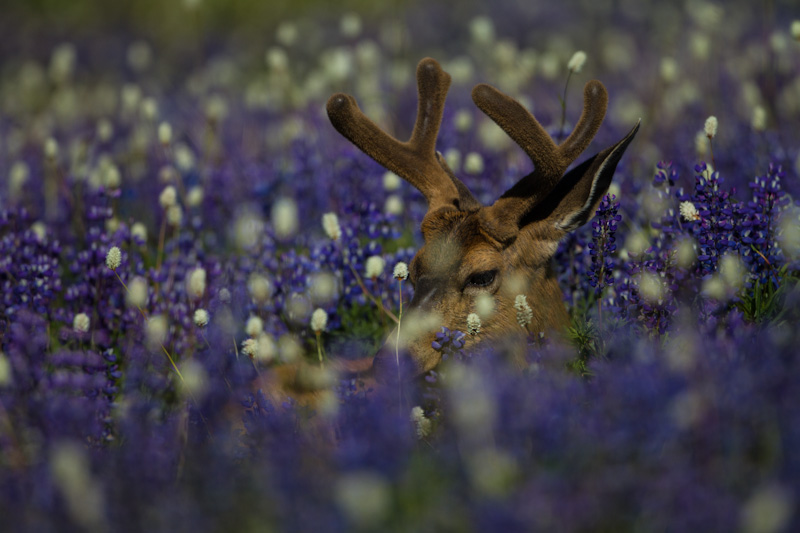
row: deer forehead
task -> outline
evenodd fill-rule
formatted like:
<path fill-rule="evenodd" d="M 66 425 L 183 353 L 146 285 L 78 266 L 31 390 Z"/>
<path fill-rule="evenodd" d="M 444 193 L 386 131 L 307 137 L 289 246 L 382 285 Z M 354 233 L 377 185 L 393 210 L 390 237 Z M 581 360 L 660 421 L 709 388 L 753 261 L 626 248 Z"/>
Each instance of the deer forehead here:
<path fill-rule="evenodd" d="M 417 274 L 439 274 L 444 275 L 467 274 L 476 270 L 498 268 L 502 266 L 501 247 L 482 230 L 479 218 L 476 213 L 451 210 L 442 210 L 434 216 L 429 216 L 423 221 L 422 228 L 425 244 L 419 251 L 414 259 Z"/>

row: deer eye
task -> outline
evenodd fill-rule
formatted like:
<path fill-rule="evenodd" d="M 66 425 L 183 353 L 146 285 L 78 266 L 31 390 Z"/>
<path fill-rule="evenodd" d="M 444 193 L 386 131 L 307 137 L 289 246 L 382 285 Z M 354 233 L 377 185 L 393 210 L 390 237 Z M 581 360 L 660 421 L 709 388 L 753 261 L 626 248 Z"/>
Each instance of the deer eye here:
<path fill-rule="evenodd" d="M 473 274 L 468 278 L 466 286 L 469 287 L 485 287 L 491 285 L 493 282 L 497 273 L 497 270 L 486 271 L 480 272 Z"/>

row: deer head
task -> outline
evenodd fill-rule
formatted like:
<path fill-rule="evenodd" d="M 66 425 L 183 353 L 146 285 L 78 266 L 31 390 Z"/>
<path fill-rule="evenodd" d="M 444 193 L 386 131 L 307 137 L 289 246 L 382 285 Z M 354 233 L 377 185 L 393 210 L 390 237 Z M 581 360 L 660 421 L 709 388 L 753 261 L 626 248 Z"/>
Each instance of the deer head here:
<path fill-rule="evenodd" d="M 539 332 L 563 327 L 569 321 L 552 261 L 561 237 L 589 221 L 609 186 L 617 164 L 639 128 L 639 123 L 621 140 L 566 172 L 595 136 L 605 116 L 608 96 L 604 85 L 594 79 L 585 85 L 583 113 L 571 134 L 558 145 L 532 115 L 515 100 L 486 84 L 477 85 L 472 92 L 473 101 L 526 152 L 535 167 L 490 206 L 482 206 L 450 169 L 435 146 L 451 77 L 434 60 L 426 57 L 417 67 L 419 101 L 415 125 L 410 139 L 404 143 L 387 134 L 361 112 L 353 96 L 338 93 L 329 98 L 326 109 L 333 126 L 363 152 L 416 187 L 428 201 L 428 210 L 421 224 L 424 244 L 409 265 L 409 279 L 415 288 L 409 310 L 435 312 L 447 328 L 465 330 L 467 317 L 475 308 L 479 294 L 493 299 L 494 314 L 483 322 L 479 337 L 469 339 L 467 343 L 504 336 L 514 332 Z M 431 347 L 435 332 L 428 332 L 413 339 L 407 347 L 417 373 L 425 373 L 438 365 L 442 355 Z M 518 322 L 515 297 L 524 294 L 533 314 L 525 330 Z M 394 352 L 375 356 L 375 367 L 394 363 Z"/>

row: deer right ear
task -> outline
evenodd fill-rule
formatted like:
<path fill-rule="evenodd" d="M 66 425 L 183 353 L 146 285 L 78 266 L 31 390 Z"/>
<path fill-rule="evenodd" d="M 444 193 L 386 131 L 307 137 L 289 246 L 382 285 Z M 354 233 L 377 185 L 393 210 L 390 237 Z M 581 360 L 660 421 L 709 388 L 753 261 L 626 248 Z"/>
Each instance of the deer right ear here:
<path fill-rule="evenodd" d="M 626 136 L 617 143 L 587 160 L 567 173 L 562 179 L 552 194 L 559 199 L 557 206 L 548 218 L 558 230 L 569 232 L 574 230 L 586 223 L 594 214 L 602 198 L 606 194 L 619 161 L 636 134 L 640 125 L 640 120 Z"/>

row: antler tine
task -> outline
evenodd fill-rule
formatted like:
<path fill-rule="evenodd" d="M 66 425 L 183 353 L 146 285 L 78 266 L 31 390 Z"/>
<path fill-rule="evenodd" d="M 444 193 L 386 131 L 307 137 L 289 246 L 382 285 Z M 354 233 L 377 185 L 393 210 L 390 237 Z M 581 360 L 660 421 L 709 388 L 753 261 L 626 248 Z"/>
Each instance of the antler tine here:
<path fill-rule="evenodd" d="M 607 110 L 608 94 L 602 83 L 596 80 L 591 80 L 584 86 L 584 107 L 578 123 L 568 138 L 559 145 L 559 150 L 564 161 L 568 161 L 567 166 L 573 162 L 589 145 L 596 134 L 604 119 Z"/>
<path fill-rule="evenodd" d="M 434 59 L 428 58 L 421 60 L 417 68 L 418 93 L 419 99 L 415 126 L 409 141 L 402 142 L 387 134 L 363 113 L 352 96 L 340 93 L 335 94 L 328 100 L 327 107 L 328 116 L 335 128 L 356 146 L 383 166 L 405 179 L 419 190 L 427 198 L 430 213 L 441 207 L 458 205 L 459 193 L 454 182 L 438 162 L 435 147 L 447 92 L 450 84 L 450 77 Z"/>
<path fill-rule="evenodd" d="M 592 79 L 584 88 L 584 109 L 576 127 L 563 143 L 558 146 L 531 113 L 515 100 L 489 85 L 481 84 L 473 88 L 472 97 L 477 106 L 503 129 L 528 155 L 536 167 L 534 171 L 521 179 L 497 200 L 484 214 L 482 219 L 485 227 L 502 242 L 515 238 L 517 224 L 525 214 L 540 202 L 554 189 L 569 166 L 589 145 L 604 119 L 607 106 L 607 93 L 601 82 Z"/>
<path fill-rule="evenodd" d="M 504 130 L 526 153 L 533 162 L 540 174 L 547 176 L 562 175 L 563 170 L 557 156 L 557 146 L 535 117 L 517 101 L 501 92 L 497 89 L 487 84 L 479 84 L 473 88 L 472 97 L 475 104 L 480 109 Z"/>

